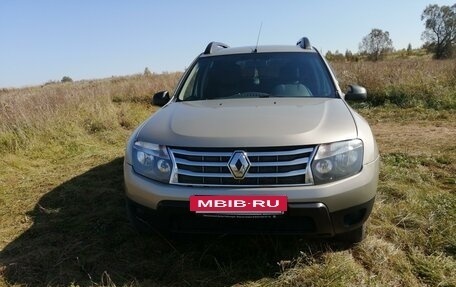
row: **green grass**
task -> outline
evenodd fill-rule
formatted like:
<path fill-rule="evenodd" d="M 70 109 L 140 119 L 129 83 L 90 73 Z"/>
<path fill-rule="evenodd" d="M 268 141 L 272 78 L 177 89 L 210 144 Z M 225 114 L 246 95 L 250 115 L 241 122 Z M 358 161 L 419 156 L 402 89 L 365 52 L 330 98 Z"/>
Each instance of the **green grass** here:
<path fill-rule="evenodd" d="M 147 104 L 150 94 L 164 87 L 171 89 L 176 79 L 172 74 L 148 77 L 140 77 L 57 85 L 4 92 L 0 96 L 0 230 L 0 286 L 224 286 L 228 285 L 247 286 L 456 286 L 456 141 L 456 115 L 451 108 L 432 109 L 419 105 L 403 109 L 393 104 L 377 106 L 357 105 L 358 111 L 367 118 L 376 135 L 382 157 L 382 164 L 377 198 L 372 215 L 368 222 L 368 238 L 359 245 L 349 246 L 325 240 L 310 240 L 297 236 L 187 236 L 168 238 L 157 236 L 141 237 L 128 225 L 124 208 L 122 166 L 125 143 L 132 130 L 157 109 Z"/>

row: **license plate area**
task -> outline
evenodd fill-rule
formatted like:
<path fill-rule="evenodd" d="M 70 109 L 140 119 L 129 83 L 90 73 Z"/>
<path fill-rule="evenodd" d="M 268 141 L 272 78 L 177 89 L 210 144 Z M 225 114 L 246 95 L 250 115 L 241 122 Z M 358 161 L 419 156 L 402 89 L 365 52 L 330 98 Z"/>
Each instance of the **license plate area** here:
<path fill-rule="evenodd" d="M 200 216 L 206 218 L 213 218 L 234 219 L 275 219 L 280 217 L 284 215 L 282 214 L 253 214 L 245 213 L 239 214 L 219 213 L 197 213 L 197 216 Z"/>
<path fill-rule="evenodd" d="M 237 218 L 241 217 L 260 218 L 268 218 L 276 215 L 280 215 L 287 211 L 287 196 L 281 195 L 223 195 L 211 196 L 195 195 L 190 197 L 190 211 L 194 212 L 198 214 L 210 217 L 224 217 Z"/>

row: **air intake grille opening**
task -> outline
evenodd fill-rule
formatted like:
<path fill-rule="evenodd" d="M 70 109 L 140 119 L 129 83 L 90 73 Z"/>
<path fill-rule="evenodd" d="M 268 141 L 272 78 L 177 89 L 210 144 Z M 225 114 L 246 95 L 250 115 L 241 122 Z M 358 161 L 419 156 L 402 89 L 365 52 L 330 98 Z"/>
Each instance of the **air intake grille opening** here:
<path fill-rule="evenodd" d="M 301 147 L 247 148 L 187 148 L 173 147 L 169 149 L 176 162 L 177 168 L 177 182 L 172 182 L 175 184 L 213 186 L 267 186 L 300 185 L 309 184 L 306 180 L 306 174 L 308 171 L 308 165 L 314 150 L 315 146 L 299 146 Z M 250 167 L 243 179 L 235 179 L 230 171 L 228 164 L 234 152 L 240 150 L 245 152 L 250 162 Z"/>

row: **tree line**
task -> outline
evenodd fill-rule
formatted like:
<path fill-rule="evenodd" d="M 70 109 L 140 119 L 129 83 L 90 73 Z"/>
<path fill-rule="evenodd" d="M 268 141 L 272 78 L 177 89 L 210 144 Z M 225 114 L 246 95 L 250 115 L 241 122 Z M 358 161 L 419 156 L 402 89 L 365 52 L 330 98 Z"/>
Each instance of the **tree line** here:
<path fill-rule="evenodd" d="M 425 29 L 421 37 L 424 42 L 423 48 L 434 55 L 434 58 L 439 59 L 452 58 L 456 53 L 456 4 L 450 6 L 433 4 L 427 6 L 422 13 L 421 19 L 424 23 Z M 329 50 L 326 54 L 326 59 L 334 61 L 342 60 L 351 61 L 357 61 L 361 58 L 367 58 L 368 60 L 377 61 L 382 59 L 388 54 L 394 51 L 393 42 L 388 32 L 374 27 L 369 34 L 364 37 L 359 45 L 359 52 L 355 54 L 348 50 L 343 54 L 336 50 L 334 53 Z M 406 55 L 412 54 L 412 48 L 410 43 L 406 50 Z"/>

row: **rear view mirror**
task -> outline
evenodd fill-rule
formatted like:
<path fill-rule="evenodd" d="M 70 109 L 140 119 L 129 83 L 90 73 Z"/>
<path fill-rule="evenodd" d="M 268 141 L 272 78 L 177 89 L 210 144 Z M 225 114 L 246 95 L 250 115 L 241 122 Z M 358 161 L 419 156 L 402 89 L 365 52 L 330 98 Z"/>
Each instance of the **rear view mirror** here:
<path fill-rule="evenodd" d="M 154 94 L 152 101 L 152 104 L 161 107 L 167 104 L 170 100 L 170 96 L 168 91 L 161 91 L 159 92 Z"/>
<path fill-rule="evenodd" d="M 345 100 L 366 100 L 367 98 L 367 92 L 365 88 L 361 86 L 355 85 L 349 85 L 349 88 L 346 94 L 345 95 Z"/>

